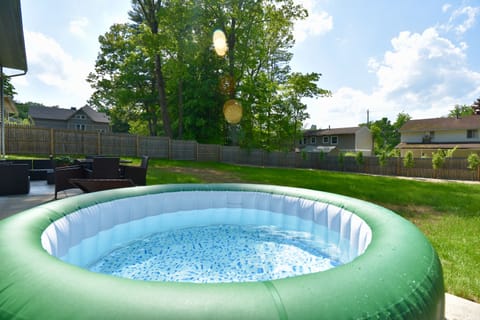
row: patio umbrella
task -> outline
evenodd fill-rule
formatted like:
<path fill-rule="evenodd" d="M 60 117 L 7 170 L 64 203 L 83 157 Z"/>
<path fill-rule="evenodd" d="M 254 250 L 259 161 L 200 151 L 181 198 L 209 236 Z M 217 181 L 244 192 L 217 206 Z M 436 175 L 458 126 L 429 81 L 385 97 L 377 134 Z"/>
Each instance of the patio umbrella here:
<path fill-rule="evenodd" d="M 3 89 L 4 85 L 4 78 L 22 75 L 26 74 L 27 70 L 27 65 L 23 30 L 20 0 L 9 0 L 7 1 L 0 1 L 0 106 L 1 136 L 1 155 L 5 158 L 5 118 L 4 93 Z M 13 73 L 8 75 L 4 75 L 4 68 L 13 69 Z"/>

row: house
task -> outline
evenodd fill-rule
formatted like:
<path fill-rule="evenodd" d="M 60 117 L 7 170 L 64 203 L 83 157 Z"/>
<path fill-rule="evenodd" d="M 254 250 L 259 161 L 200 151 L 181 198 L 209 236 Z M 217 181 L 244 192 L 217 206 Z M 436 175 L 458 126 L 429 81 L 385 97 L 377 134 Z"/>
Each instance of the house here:
<path fill-rule="evenodd" d="M 438 118 L 415 120 L 409 120 L 400 128 L 401 140 L 400 144 L 396 147 L 400 150 L 401 156 L 405 155 L 407 151 L 412 151 L 414 157 L 419 157 L 426 156 L 431 157 L 432 153 L 440 149 L 446 150 L 458 147 L 454 154 L 455 157 L 466 157 L 471 153 L 480 153 L 480 139 L 479 135 L 480 125 L 480 115 L 472 115 L 455 118 Z"/>
<path fill-rule="evenodd" d="M 362 152 L 366 156 L 371 156 L 373 153 L 373 139 L 370 130 L 366 127 L 349 127 L 345 128 L 336 128 L 306 130 L 303 134 L 303 138 L 299 142 L 299 147 L 300 151 L 309 152 L 322 152 L 332 154 L 337 154 L 340 152 Z"/>
<path fill-rule="evenodd" d="M 10 97 L 4 96 L 4 107 L 5 111 L 4 115 L 6 118 L 6 120 L 9 120 L 10 115 L 18 115 L 18 111 L 14 102 Z M 1 119 L 0 121 L 1 123 Z"/>
<path fill-rule="evenodd" d="M 32 122 L 35 126 L 59 129 L 68 129 L 86 131 L 94 131 L 106 133 L 110 131 L 110 118 L 104 113 L 95 111 L 90 106 L 85 106 L 77 110 L 76 108 L 67 109 L 55 107 L 31 106 L 29 109 L 29 116 Z"/>

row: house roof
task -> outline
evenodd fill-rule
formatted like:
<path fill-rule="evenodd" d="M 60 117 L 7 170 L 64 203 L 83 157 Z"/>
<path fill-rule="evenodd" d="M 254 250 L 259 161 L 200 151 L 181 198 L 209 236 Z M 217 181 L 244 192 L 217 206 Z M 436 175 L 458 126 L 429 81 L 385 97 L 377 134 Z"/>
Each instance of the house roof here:
<path fill-rule="evenodd" d="M 460 118 L 449 118 L 451 117 L 414 120 L 409 120 L 400 128 L 399 132 L 416 132 L 420 131 L 461 130 L 475 129 L 480 128 L 480 115 L 472 115 L 470 116 L 464 116 Z"/>
<path fill-rule="evenodd" d="M 324 129 L 314 130 L 306 130 L 305 135 L 319 136 L 332 135 L 353 134 L 354 134 L 362 127 L 347 127 L 343 128 Z"/>
<path fill-rule="evenodd" d="M 21 10 L 21 5 L 19 0 L 11 0 L 9 1 L 0 1 L 0 65 L 4 67 L 20 70 L 27 72 L 27 64 L 24 40 L 22 19 Z"/>
<path fill-rule="evenodd" d="M 82 111 L 89 116 L 92 121 L 99 123 L 110 123 L 110 119 L 106 114 L 102 112 L 98 112 L 88 106 L 84 106 L 84 107 L 77 111 L 76 113 L 81 110 Z"/>
<path fill-rule="evenodd" d="M 85 106 L 79 110 L 73 109 L 67 109 L 55 107 L 31 106 L 29 109 L 29 116 L 34 119 L 53 120 L 66 121 L 81 111 L 87 115 L 92 121 L 99 123 L 104 123 L 108 124 L 110 121 L 108 116 L 104 113 L 95 111 L 90 106 Z"/>

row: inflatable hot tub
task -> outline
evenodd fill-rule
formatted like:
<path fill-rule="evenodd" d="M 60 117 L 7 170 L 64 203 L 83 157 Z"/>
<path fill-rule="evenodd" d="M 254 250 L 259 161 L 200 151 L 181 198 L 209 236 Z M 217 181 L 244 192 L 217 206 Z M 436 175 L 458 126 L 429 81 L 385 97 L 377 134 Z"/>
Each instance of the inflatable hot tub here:
<path fill-rule="evenodd" d="M 305 189 L 263 185 L 235 184 L 187 184 L 183 185 L 164 185 L 119 189 L 87 194 L 51 202 L 23 212 L 0 222 L 0 318 L 37 319 L 317 319 L 368 319 L 372 318 L 423 319 L 444 319 L 444 291 L 442 271 L 438 256 L 428 241 L 416 227 L 389 210 L 363 201 L 338 195 Z M 339 243 L 343 253 L 337 257 L 343 264 L 329 270 L 270 280 L 245 282 L 197 283 L 162 281 L 138 281 L 89 271 L 83 267 L 94 257 L 102 254 L 118 243 L 117 230 L 129 240 L 165 228 L 165 219 L 170 213 L 212 208 L 239 208 L 269 211 L 270 220 L 260 219 L 267 224 L 291 224 L 292 217 L 296 219 L 299 230 L 314 230 L 326 228 L 332 231 L 321 236 Z M 224 214 L 214 221 L 228 224 L 243 221 L 241 210 L 236 215 Z M 203 225 L 199 219 L 185 219 L 180 226 Z"/>

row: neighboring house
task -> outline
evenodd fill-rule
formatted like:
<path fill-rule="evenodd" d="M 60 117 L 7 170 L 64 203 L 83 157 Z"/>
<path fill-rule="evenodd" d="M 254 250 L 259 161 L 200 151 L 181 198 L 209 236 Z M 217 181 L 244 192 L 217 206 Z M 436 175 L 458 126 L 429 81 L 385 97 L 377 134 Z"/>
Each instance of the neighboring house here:
<path fill-rule="evenodd" d="M 439 118 L 416 120 L 410 120 L 403 125 L 400 129 L 401 137 L 401 142 L 397 147 L 400 151 L 403 157 L 407 151 L 412 151 L 415 158 L 424 156 L 431 157 L 433 153 L 440 149 L 446 150 L 458 147 L 454 154 L 455 157 L 465 157 L 474 152 L 480 153 L 480 139 L 479 135 L 480 125 L 480 115 L 472 115 L 455 118 Z"/>
<path fill-rule="evenodd" d="M 307 130 L 303 133 L 303 137 L 299 142 L 299 147 L 300 151 L 309 152 L 323 152 L 331 154 L 337 154 L 340 152 L 362 152 L 365 156 L 369 156 L 373 155 L 373 139 L 370 130 L 366 127 L 349 127 L 347 128 L 340 128 L 313 130 Z"/>
<path fill-rule="evenodd" d="M 94 131 L 106 133 L 110 131 L 110 118 L 104 113 L 95 111 L 90 106 L 85 106 L 77 110 L 76 108 L 66 109 L 55 107 L 51 107 L 31 106 L 29 109 L 29 117 L 35 126 L 59 129 L 68 129 L 86 131 Z"/>
<path fill-rule="evenodd" d="M 7 121 L 8 120 L 10 119 L 10 115 L 18 115 L 18 111 L 14 102 L 10 97 L 6 96 L 4 96 L 4 107 L 5 111 L 4 115 Z M 0 118 L 0 122 L 1 124 L 1 120 Z"/>

